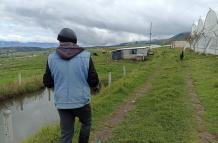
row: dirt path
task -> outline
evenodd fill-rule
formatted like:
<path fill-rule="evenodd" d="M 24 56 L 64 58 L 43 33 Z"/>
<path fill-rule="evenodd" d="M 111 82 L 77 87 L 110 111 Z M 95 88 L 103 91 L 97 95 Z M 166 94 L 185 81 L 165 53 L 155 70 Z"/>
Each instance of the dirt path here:
<path fill-rule="evenodd" d="M 188 75 L 187 86 L 188 84 L 188 89 L 193 107 L 195 112 L 195 116 L 197 124 L 197 127 L 198 135 L 200 143 L 213 143 L 218 142 L 218 137 L 209 133 L 207 128 L 203 119 L 204 109 L 204 108 L 201 103 L 195 91 L 192 78 L 191 75 Z"/>
<path fill-rule="evenodd" d="M 136 89 L 132 96 L 125 101 L 113 112 L 112 116 L 105 121 L 104 122 L 103 128 L 98 130 L 94 132 L 95 138 L 92 142 L 92 143 L 96 143 L 97 140 L 101 140 L 99 141 L 104 142 L 106 141 L 111 137 L 113 128 L 114 128 L 120 123 L 124 120 L 125 116 L 127 115 L 129 111 L 133 109 L 138 98 L 144 95 L 145 95 L 146 92 L 150 90 L 152 86 L 151 81 L 155 79 L 155 77 L 159 74 L 159 70 L 156 70 L 146 81 L 142 86 Z"/>

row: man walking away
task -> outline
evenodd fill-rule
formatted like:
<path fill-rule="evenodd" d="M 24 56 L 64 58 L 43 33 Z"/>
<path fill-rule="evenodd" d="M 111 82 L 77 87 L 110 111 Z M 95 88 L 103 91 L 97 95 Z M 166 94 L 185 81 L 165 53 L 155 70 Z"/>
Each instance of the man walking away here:
<path fill-rule="evenodd" d="M 72 143 L 72 137 L 73 139 L 75 117 L 78 117 L 81 124 L 81 128 L 79 138 L 79 143 L 88 143 L 90 133 L 91 123 L 91 115 L 90 98 L 91 100 L 90 88 L 97 92 L 99 89 L 99 81 L 98 76 L 91 58 L 90 53 L 81 48 L 77 44 L 77 39 L 76 35 L 73 30 L 67 28 L 63 28 L 60 32 L 57 39 L 61 42 L 55 53 L 49 54 L 48 61 L 45 73 L 43 77 L 43 82 L 45 87 L 52 88 L 54 87 L 54 102 L 59 114 L 60 118 L 61 136 L 60 143 Z"/>
<path fill-rule="evenodd" d="M 182 52 L 180 54 L 180 61 L 183 61 L 184 57 L 184 50 L 182 50 Z"/>

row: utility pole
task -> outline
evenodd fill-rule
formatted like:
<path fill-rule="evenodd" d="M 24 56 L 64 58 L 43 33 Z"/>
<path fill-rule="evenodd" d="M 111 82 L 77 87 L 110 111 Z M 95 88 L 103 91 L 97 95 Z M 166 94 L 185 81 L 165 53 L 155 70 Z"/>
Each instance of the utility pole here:
<path fill-rule="evenodd" d="M 151 21 L 150 28 L 150 44 L 149 42 L 150 45 L 149 46 L 151 47 L 152 33 L 152 23 Z"/>

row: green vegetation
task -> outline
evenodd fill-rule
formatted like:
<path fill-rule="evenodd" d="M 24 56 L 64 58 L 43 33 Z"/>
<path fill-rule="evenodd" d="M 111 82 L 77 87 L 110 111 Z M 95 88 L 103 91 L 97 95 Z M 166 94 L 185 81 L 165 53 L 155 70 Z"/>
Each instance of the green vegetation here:
<path fill-rule="evenodd" d="M 217 76 L 218 68 L 218 60 L 216 56 L 207 55 L 200 55 L 186 50 L 186 57 L 184 62 L 178 62 L 178 51 L 173 50 L 173 53 L 166 49 L 161 53 L 168 53 L 162 61 L 162 67 L 160 71 L 160 75 L 153 83 L 153 89 L 147 94 L 139 99 L 135 109 L 131 111 L 126 119 L 115 129 L 114 129 L 112 138 L 107 143 L 114 142 L 159 142 L 163 143 L 174 142 L 185 142 L 189 143 L 193 142 L 197 143 L 199 140 L 197 130 L 197 125 L 194 116 L 193 109 L 188 91 L 187 82 L 187 76 L 190 72 L 194 82 L 194 86 L 198 97 L 205 110 L 204 115 L 202 119 L 210 133 L 216 136 L 218 135 L 218 95 L 218 85 L 217 87 L 218 80 Z"/>
<path fill-rule="evenodd" d="M 43 88 L 42 79 L 46 64 L 48 54 L 47 54 L 49 51 L 45 52 L 34 52 L 20 53 L 20 52 L 12 55 L 8 57 L 1 57 L 0 60 L 0 100 L 7 99 L 8 97 L 12 97 L 26 93 L 34 92 Z M 101 81 L 104 86 L 107 86 L 107 80 L 108 72 L 112 72 L 112 80 L 115 81 L 122 77 L 123 75 L 123 65 L 125 65 L 127 72 L 131 72 L 135 67 L 135 66 L 134 62 L 123 61 L 117 62 L 118 61 L 113 61 L 110 59 L 111 57 L 109 50 L 104 50 L 102 51 L 98 49 L 90 49 L 91 53 L 95 52 L 99 55 L 97 56 L 93 56 L 93 59 L 100 77 Z M 21 72 L 22 78 L 22 83 L 20 86 L 18 83 L 18 74 L 20 74 Z"/>
<path fill-rule="evenodd" d="M 158 70 L 159 74 L 152 82 L 152 87 L 149 92 L 137 100 L 135 108 L 129 112 L 126 118 L 113 131 L 112 138 L 107 142 L 128 142 L 132 143 L 153 142 L 169 143 L 174 142 L 195 143 L 199 142 L 196 120 L 194 114 L 195 111 L 191 102 L 191 98 L 188 92 L 187 78 L 190 72 L 194 82 L 194 88 L 205 110 L 203 119 L 210 133 L 218 135 L 218 80 L 217 76 L 218 70 L 218 60 L 216 56 L 207 55 L 200 55 L 186 50 L 184 62 L 179 62 L 179 50 L 175 49 L 162 48 L 155 50 L 155 55 L 145 62 L 123 61 L 111 61 L 109 50 L 97 49 L 91 49 L 91 52 L 96 52 L 99 56 L 93 56 L 94 63 L 104 86 L 102 90 L 98 95 L 93 97 L 92 101 L 93 113 L 93 124 L 91 138 L 95 138 L 93 132 L 103 127 L 104 123 L 121 104 L 132 97 L 132 93 L 140 87 L 153 72 Z M 38 56 L 21 58 L 21 56 L 12 58 L 3 58 L 0 62 L 3 65 L 0 69 L 0 96 L 4 96 L 19 93 L 29 92 L 33 89 L 37 90 L 42 86 L 41 79 L 46 62 L 47 56 L 41 53 Z M 41 129 L 36 133 L 23 142 L 25 143 L 57 143 L 60 135 L 59 123 Z M 22 85 L 18 88 L 13 87 L 7 88 L 11 83 L 17 83 L 17 76 L 20 71 L 24 81 Z M 108 72 L 112 72 L 112 83 L 111 87 L 107 87 L 107 80 Z M 77 142 L 79 131 L 79 124 L 77 120 L 75 132 L 74 142 Z M 125 65 L 127 70 L 127 75 L 123 77 L 123 65 Z M 7 89 L 13 89 L 13 92 Z"/>
<path fill-rule="evenodd" d="M 0 79 L 1 77 L 0 84 L 0 99 L 6 99 L 9 97 L 11 97 L 23 94 L 23 93 L 27 93 L 39 90 L 43 87 L 42 82 L 42 74 L 43 74 L 46 62 L 47 56 L 48 55 L 39 53 L 31 54 L 22 54 L 18 53 L 12 57 L 3 58 L 0 58 Z M 21 74 L 22 80 L 21 85 L 18 84 L 18 75 Z"/>
<path fill-rule="evenodd" d="M 17 82 L 1 85 L 0 86 L 0 101 L 3 100 L 5 100 L 9 98 L 19 96 L 25 93 L 29 93 L 37 91 L 43 88 L 42 81 L 42 77 L 40 76 L 33 76 L 35 77 L 28 78 L 22 81 L 22 83 L 20 86 Z"/>
<path fill-rule="evenodd" d="M 213 56 L 209 55 L 208 56 L 196 54 L 192 52 L 188 51 L 187 52 L 187 58 L 186 62 L 189 67 L 194 83 L 195 89 L 200 100 L 202 104 L 205 109 L 204 120 L 205 120 L 210 132 L 214 134 L 218 135 L 218 60 L 217 56 Z"/>
<path fill-rule="evenodd" d="M 93 107 L 93 130 L 100 128 L 103 122 L 106 118 L 111 116 L 112 113 L 123 101 L 128 99 L 128 98 L 133 95 L 131 93 L 139 86 L 145 82 L 149 75 L 153 72 L 155 68 L 159 66 L 159 62 L 155 61 L 151 59 L 146 65 L 144 62 L 136 64 L 134 62 L 131 66 L 135 65 L 133 71 L 128 73 L 126 77 L 123 77 L 119 79 L 114 82 L 113 83 L 110 88 L 108 87 L 104 88 L 99 95 L 93 97 L 92 105 Z M 50 143 L 54 143 L 59 141 L 55 139 L 59 138 L 59 130 L 55 130 L 58 128 L 58 125 L 55 125 L 41 129 L 38 133 L 31 137 L 26 141 L 23 143 L 33 143 L 35 142 L 40 143 L 44 143 L 50 141 Z M 77 121 L 77 129 L 76 127 L 74 142 L 77 142 L 77 138 L 79 131 L 79 126 Z"/>
<path fill-rule="evenodd" d="M 1 66 L 0 67 L 0 79 L 1 77 L 0 83 L 1 85 L 4 84 L 15 82 L 18 80 L 18 74 L 21 73 L 24 80 L 32 76 L 42 75 L 43 72 L 45 67 L 47 56 L 48 55 L 40 54 L 33 54 L 35 55 L 30 54 L 26 54 L 21 57 L 20 56 L 16 56 L 5 58 L 1 58 L 0 61 Z"/>
<path fill-rule="evenodd" d="M 152 84 L 153 86 L 150 92 L 139 99 L 136 103 L 136 108 L 130 112 L 128 116 L 113 132 L 113 137 L 107 142 L 110 143 L 125 142 L 125 143 L 129 142 L 134 143 L 141 142 L 145 143 L 149 142 L 156 143 L 168 143 L 185 142 L 187 143 L 196 142 L 197 138 L 194 121 L 192 115 L 192 109 L 190 99 L 190 97 L 187 92 L 186 77 L 186 70 L 185 63 L 178 62 L 178 54 L 173 50 L 162 49 L 161 67 L 159 68 L 160 74 Z M 167 52 L 167 55 L 164 54 Z"/>

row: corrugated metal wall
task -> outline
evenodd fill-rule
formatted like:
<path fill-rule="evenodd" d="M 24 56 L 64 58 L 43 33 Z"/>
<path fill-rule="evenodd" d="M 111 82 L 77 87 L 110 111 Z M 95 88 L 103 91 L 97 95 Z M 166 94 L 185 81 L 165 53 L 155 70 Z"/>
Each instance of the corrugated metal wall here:
<path fill-rule="evenodd" d="M 122 51 L 120 50 L 116 50 L 118 51 L 112 51 L 112 59 L 114 60 L 118 60 L 122 58 Z"/>
<path fill-rule="evenodd" d="M 146 56 L 147 56 L 148 49 L 137 49 L 137 53 L 136 54 L 132 54 L 131 49 L 127 49 L 122 51 L 123 55 L 124 56 L 121 58 L 125 59 L 132 59 L 136 58 L 136 56 L 140 54 Z"/>

